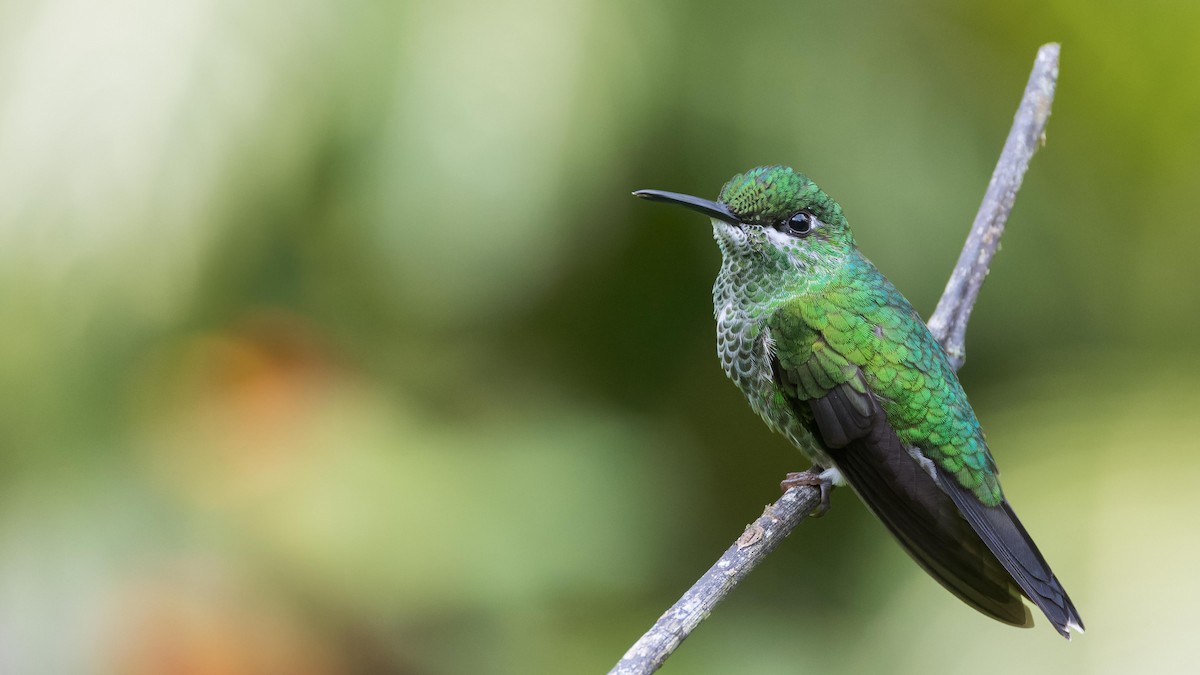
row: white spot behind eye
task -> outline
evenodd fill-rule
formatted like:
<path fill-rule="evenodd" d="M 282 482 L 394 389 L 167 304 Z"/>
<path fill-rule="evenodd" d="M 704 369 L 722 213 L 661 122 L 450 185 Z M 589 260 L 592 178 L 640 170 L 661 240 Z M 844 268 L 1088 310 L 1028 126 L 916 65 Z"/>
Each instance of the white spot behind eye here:
<path fill-rule="evenodd" d="M 795 243 L 795 238 L 778 230 L 773 227 L 766 227 L 764 229 L 770 242 L 778 248 L 784 249 L 792 247 Z"/>

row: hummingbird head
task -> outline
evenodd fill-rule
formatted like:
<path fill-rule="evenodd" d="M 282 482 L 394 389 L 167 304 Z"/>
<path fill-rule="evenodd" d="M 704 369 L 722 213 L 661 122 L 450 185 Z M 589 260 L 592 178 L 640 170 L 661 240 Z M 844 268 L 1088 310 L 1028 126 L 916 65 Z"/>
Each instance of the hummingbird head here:
<path fill-rule="evenodd" d="M 805 175 L 785 166 L 766 166 L 755 168 L 735 176 L 726 183 L 715 202 L 676 193 L 648 190 L 633 192 L 637 196 L 656 201 L 675 203 L 708 215 L 712 220 L 714 236 L 726 258 L 773 262 L 775 267 L 805 272 L 817 265 L 834 264 L 853 250 L 854 240 L 840 206 Z"/>

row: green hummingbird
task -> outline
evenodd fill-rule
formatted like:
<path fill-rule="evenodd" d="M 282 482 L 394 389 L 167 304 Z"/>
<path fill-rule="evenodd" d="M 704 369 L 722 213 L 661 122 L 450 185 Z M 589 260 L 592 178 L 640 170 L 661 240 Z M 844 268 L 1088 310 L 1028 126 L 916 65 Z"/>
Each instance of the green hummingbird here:
<path fill-rule="evenodd" d="M 848 484 L 911 556 L 930 575 L 967 604 L 1000 622 L 1023 627 L 1033 626 L 1031 613 L 1020 597 L 1028 597 L 1064 637 L 1084 629 L 1080 615 L 1003 495 L 996 467 L 975 414 L 941 346 L 908 301 L 858 249 L 841 207 L 805 175 L 783 166 L 763 166 L 735 176 L 724 185 L 716 202 L 672 192 L 640 190 L 634 196 L 678 204 L 709 216 L 723 260 L 712 291 L 717 330 L 717 352 L 725 372 L 769 426 L 801 449 L 816 465 L 808 474 L 792 474 L 793 483 L 821 484 L 825 510 L 830 485 Z"/>

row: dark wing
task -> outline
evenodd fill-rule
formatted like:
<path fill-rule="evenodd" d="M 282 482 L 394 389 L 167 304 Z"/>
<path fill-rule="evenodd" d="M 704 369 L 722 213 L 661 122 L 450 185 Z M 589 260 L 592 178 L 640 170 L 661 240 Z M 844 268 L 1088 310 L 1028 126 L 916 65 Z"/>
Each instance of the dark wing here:
<path fill-rule="evenodd" d="M 1065 637 L 1070 624 L 1083 629 L 1077 612 L 1006 501 L 995 507 L 984 507 L 973 495 L 917 452 L 912 455 L 888 422 L 879 400 L 870 390 L 860 369 L 841 360 L 831 369 L 829 345 L 816 344 L 811 357 L 788 368 L 775 361 L 775 377 L 794 411 L 809 424 L 844 478 L 917 563 L 951 592 L 978 611 L 1005 623 L 1025 627 L 1033 625 L 1029 608 L 1021 601 L 1021 594 L 1031 598 Z"/>

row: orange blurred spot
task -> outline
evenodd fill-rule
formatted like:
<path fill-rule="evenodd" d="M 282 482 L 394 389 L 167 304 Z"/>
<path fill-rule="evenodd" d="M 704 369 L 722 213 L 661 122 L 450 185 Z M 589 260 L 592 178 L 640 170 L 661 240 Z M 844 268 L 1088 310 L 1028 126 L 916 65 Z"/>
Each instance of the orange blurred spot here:
<path fill-rule="evenodd" d="M 227 579 L 199 576 L 184 572 L 136 582 L 118 590 L 111 620 L 110 672 L 135 675 L 333 675 L 350 671 L 322 636 L 291 614 L 248 589 L 235 587 Z"/>
<path fill-rule="evenodd" d="M 346 373 L 337 367 L 328 347 L 303 318 L 275 310 L 259 311 L 226 330 L 193 336 L 152 363 L 145 409 L 152 434 L 147 445 L 152 463 L 191 495 L 207 502 L 223 502 L 231 496 L 261 493 L 305 461 L 315 449 L 310 439 L 330 401 L 333 388 L 348 381 Z"/>

